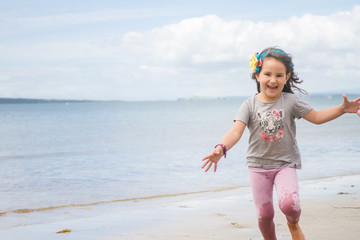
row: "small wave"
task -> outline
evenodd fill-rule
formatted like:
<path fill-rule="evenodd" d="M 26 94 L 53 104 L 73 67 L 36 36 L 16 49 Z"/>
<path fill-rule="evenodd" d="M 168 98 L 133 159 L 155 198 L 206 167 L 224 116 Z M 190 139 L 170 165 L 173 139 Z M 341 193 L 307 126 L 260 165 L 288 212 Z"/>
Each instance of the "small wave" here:
<path fill-rule="evenodd" d="M 239 186 L 233 186 L 215 189 L 197 191 L 180 193 L 163 194 L 147 196 L 120 199 L 87 203 L 70 204 L 64 205 L 53 206 L 38 208 L 29 208 L 19 209 L 2 212 L 0 212 L 0 217 L 10 213 L 21 214 L 26 214 L 36 212 L 43 212 L 48 211 L 65 208 L 76 207 L 86 207 L 100 205 L 115 203 L 120 202 L 135 202 L 139 201 L 156 199 L 176 197 L 190 195 L 194 195 L 206 193 L 211 193 L 229 191 L 247 187 L 250 187 L 247 185 L 243 185 Z M 333 178 L 349 176 L 360 175 L 360 172 L 352 172 L 354 173 L 341 174 L 330 176 L 325 176 L 310 178 L 303 179 L 299 180 L 300 182 L 307 181 L 311 181 L 325 179 L 329 179 Z"/>
<path fill-rule="evenodd" d="M 140 197 L 129 198 L 113 200 L 88 203 L 70 204 L 64 205 L 52 206 L 40 208 L 30 208 L 18 209 L 5 212 L 0 212 L 0 217 L 10 213 L 21 214 L 25 214 L 35 212 L 41 212 L 54 210 L 63 208 L 78 207 L 84 207 L 100 205 L 120 202 L 139 201 L 144 200 L 148 200 L 165 198 L 182 196 L 189 195 L 194 195 L 198 194 L 216 192 L 220 192 L 234 190 L 245 187 L 249 187 L 247 186 L 231 186 L 233 187 L 229 187 L 217 189 L 205 190 L 190 192 L 181 193 L 165 194 L 156 195 Z"/>

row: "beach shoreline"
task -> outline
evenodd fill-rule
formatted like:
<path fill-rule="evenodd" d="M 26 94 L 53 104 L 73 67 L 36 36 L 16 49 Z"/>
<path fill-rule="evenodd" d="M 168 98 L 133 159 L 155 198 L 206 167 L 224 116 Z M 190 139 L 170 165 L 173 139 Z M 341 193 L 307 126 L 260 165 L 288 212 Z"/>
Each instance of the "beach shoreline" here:
<path fill-rule="evenodd" d="M 175 240 L 186 239 L 197 239 L 201 240 L 210 239 L 244 239 L 261 240 L 262 238 L 257 226 L 255 211 L 251 198 L 251 193 L 248 187 L 206 196 L 202 196 L 197 199 L 186 199 L 178 202 L 179 212 L 177 219 L 170 219 L 166 222 L 138 229 L 134 232 L 117 237 L 109 238 L 109 240 L 124 239 L 131 239 L 138 240 L 153 239 L 162 240 L 171 239 Z M 358 225 L 360 221 L 360 174 L 299 181 L 302 210 L 302 214 L 300 224 L 308 240 L 314 239 L 319 240 L 336 240 L 340 239 L 353 240 L 358 239 L 360 232 Z M 275 221 L 278 240 L 292 239 L 287 227 L 285 216 L 281 212 L 275 203 Z"/>
<path fill-rule="evenodd" d="M 37 224 L 23 225 L 0 230 L 2 240 L 24 239 L 33 240 L 58 239 L 81 240 L 119 240 L 123 239 L 136 240 L 154 239 L 161 240 L 171 240 L 190 239 L 194 240 L 217 239 L 242 239 L 261 240 L 262 238 L 257 226 L 255 210 L 252 200 L 251 191 L 248 186 L 241 186 L 219 191 L 204 191 L 198 193 L 159 198 L 123 203 L 116 203 L 95 206 L 91 209 L 83 208 L 64 209 L 58 212 L 65 216 L 78 213 L 79 217 L 71 219 L 65 218 L 61 221 L 47 222 L 41 221 Z M 360 174 L 354 174 L 299 181 L 300 194 L 302 209 L 300 224 L 308 240 L 333 240 L 337 239 L 356 240 L 360 234 L 358 224 L 360 220 Z M 275 203 L 275 221 L 278 240 L 291 239 L 286 223 L 285 217 Z M 36 218 L 47 213 L 28 213 Z M 72 231 L 61 234 L 55 233 L 67 229 Z M 276 194 L 274 194 L 274 202 L 276 202 Z M 79 214 L 82 210 L 85 213 Z M 106 213 L 102 209 L 106 209 Z"/>

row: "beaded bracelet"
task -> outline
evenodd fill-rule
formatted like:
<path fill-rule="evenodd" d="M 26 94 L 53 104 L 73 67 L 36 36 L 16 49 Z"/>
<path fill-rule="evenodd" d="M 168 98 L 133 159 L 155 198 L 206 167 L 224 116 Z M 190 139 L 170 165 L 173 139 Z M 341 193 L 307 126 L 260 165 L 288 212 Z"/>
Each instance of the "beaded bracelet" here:
<path fill-rule="evenodd" d="M 216 146 L 221 146 L 223 150 L 224 159 L 225 157 L 226 159 L 226 154 L 227 150 L 225 145 L 223 144 L 217 144 L 214 148 L 218 147 Z"/>

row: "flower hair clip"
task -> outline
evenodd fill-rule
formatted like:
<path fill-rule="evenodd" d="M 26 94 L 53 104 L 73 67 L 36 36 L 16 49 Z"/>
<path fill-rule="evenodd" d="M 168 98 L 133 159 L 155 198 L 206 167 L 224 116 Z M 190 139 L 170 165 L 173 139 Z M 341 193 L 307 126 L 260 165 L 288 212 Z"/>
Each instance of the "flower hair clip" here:
<path fill-rule="evenodd" d="M 262 58 L 261 58 L 259 53 L 254 53 L 252 58 L 250 60 L 250 66 L 253 70 L 254 74 L 255 72 L 259 72 L 259 67 L 263 66 L 262 65 Z"/>
<path fill-rule="evenodd" d="M 283 54 L 288 56 L 288 54 L 283 51 L 279 49 L 275 49 L 271 50 L 268 50 L 262 53 L 263 54 L 255 53 L 254 53 L 252 58 L 250 60 L 250 66 L 253 70 L 254 73 L 258 73 L 260 70 L 260 66 L 261 68 L 264 59 L 267 55 L 269 52 L 274 53 Z M 294 65 L 290 57 L 290 66 L 293 67 L 294 67 Z"/>

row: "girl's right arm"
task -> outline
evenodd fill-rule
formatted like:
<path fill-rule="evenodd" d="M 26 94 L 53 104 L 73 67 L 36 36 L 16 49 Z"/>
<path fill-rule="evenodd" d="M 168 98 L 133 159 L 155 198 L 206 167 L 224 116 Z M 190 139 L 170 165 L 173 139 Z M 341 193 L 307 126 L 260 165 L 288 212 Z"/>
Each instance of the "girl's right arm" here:
<path fill-rule="evenodd" d="M 243 133 L 246 126 L 245 122 L 239 121 L 235 121 L 234 124 L 231 129 L 227 132 L 223 138 L 220 143 L 221 144 L 225 145 L 227 150 L 230 150 L 240 139 Z M 220 159 L 224 154 L 223 149 L 221 146 L 217 146 L 211 153 L 202 159 L 202 161 L 206 161 L 205 162 L 202 167 L 203 168 L 207 167 L 205 171 L 206 172 L 210 169 L 213 164 L 214 164 L 214 172 L 216 172 L 217 166 L 217 164 Z"/>

